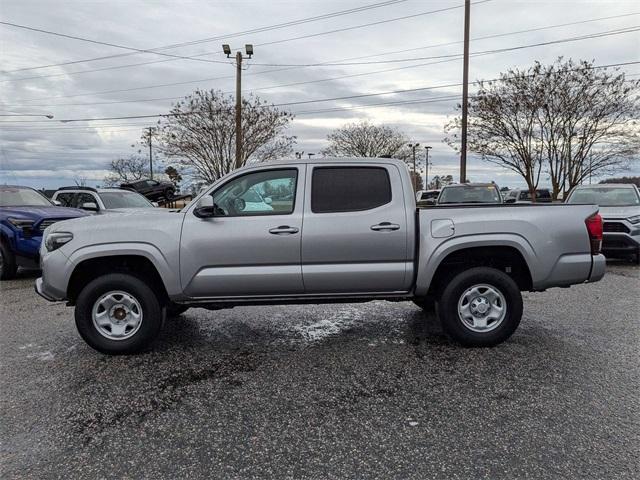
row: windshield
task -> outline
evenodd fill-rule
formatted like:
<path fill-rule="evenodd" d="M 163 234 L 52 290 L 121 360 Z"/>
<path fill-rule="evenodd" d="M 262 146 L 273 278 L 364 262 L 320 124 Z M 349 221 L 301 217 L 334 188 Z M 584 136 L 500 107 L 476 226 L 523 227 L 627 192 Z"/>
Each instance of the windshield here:
<path fill-rule="evenodd" d="M 0 187 L 0 207 L 25 206 L 31 206 L 35 207 L 44 206 L 52 206 L 53 204 L 45 197 L 34 190 L 29 188 L 8 187 Z"/>
<path fill-rule="evenodd" d="M 104 204 L 106 209 L 129 208 L 153 208 L 153 206 L 146 198 L 139 194 L 133 192 L 121 191 L 115 191 L 111 192 L 100 192 L 99 194 Z"/>
<path fill-rule="evenodd" d="M 438 200 L 438 204 L 465 203 L 501 203 L 500 197 L 497 189 L 493 186 L 457 186 L 443 189 Z"/>
<path fill-rule="evenodd" d="M 635 206 L 640 205 L 640 198 L 634 188 L 622 187 L 592 187 L 588 188 L 581 188 L 574 191 L 568 199 L 566 203 L 595 204 L 602 206 Z"/>

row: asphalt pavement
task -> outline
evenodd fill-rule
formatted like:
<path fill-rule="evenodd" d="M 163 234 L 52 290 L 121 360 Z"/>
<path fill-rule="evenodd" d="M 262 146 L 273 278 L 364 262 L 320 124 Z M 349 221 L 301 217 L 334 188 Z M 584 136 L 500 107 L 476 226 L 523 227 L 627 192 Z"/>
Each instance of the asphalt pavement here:
<path fill-rule="evenodd" d="M 375 302 L 343 305 L 245 307 L 213 312 L 195 308 L 167 323 L 155 348 L 146 355 L 111 358 L 91 350 L 76 333 L 71 307 L 44 302 L 33 291 L 34 273 L 0 284 L 0 474 L 1 478 L 219 478 L 223 479 L 282 478 L 399 478 L 505 478 L 640 478 L 640 267 L 615 262 L 600 283 L 526 294 L 522 324 L 511 340 L 493 349 L 463 349 L 447 341 L 436 321 L 410 303 Z"/>

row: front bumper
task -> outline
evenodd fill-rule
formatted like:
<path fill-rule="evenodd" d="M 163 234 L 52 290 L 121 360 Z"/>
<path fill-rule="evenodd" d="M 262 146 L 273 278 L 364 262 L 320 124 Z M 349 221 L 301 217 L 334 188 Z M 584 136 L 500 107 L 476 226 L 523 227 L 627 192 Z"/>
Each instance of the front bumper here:
<path fill-rule="evenodd" d="M 46 291 L 44 286 L 44 282 L 42 277 L 36 279 L 34 286 L 36 293 L 46 300 L 52 302 L 56 302 L 62 300 L 61 298 L 56 298 L 53 294 Z"/>
<path fill-rule="evenodd" d="M 640 249 L 640 235 L 636 236 L 633 236 L 629 234 L 621 233 L 604 233 L 603 236 L 602 251 L 606 254 L 630 254 L 637 253 Z"/>

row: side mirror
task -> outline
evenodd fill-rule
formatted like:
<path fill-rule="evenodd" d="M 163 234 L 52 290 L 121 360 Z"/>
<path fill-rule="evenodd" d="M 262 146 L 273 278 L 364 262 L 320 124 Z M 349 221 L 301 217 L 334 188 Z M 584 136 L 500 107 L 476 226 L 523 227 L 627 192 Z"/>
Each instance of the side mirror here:
<path fill-rule="evenodd" d="M 424 204 L 427 205 L 436 205 L 436 199 L 434 198 L 430 198 L 425 200 L 424 199 Z"/>
<path fill-rule="evenodd" d="M 512 197 L 506 199 L 505 198 L 504 203 L 516 203 L 516 198 Z"/>
<path fill-rule="evenodd" d="M 267 205 L 271 205 L 273 201 L 271 197 L 264 197 L 263 199 L 264 201 Z"/>
<path fill-rule="evenodd" d="M 56 200 L 52 200 L 52 203 L 57 206 L 62 206 L 62 203 L 60 201 Z"/>
<path fill-rule="evenodd" d="M 199 200 L 197 205 L 193 212 L 196 217 L 201 218 L 209 218 L 215 216 L 215 209 L 212 195 L 206 195 Z"/>
<path fill-rule="evenodd" d="M 96 203 L 94 202 L 86 202 L 82 204 L 81 209 L 91 211 L 96 211 L 96 213 L 99 209 Z"/>
<path fill-rule="evenodd" d="M 154 208 L 155 207 L 159 207 L 159 206 L 158 202 L 151 202 Z"/>

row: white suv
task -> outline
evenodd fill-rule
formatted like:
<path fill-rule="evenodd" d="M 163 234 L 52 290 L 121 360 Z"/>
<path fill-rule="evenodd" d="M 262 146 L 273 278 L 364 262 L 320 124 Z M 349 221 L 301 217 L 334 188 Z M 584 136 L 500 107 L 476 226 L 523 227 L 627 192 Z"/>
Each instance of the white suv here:
<path fill-rule="evenodd" d="M 53 194 L 52 200 L 59 202 L 63 206 L 76 208 L 97 213 L 132 211 L 151 208 L 157 206 L 147 200 L 144 196 L 132 191 L 115 188 L 106 188 L 98 189 L 90 187 L 62 187 Z"/>

